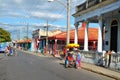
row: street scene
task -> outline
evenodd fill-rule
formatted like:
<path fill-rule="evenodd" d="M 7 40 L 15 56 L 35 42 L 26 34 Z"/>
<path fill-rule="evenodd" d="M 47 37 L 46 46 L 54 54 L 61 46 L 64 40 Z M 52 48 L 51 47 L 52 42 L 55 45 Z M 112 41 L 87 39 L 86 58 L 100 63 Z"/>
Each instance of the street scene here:
<path fill-rule="evenodd" d="M 120 22 L 120 0 L 11 0 L 13 1 L 5 0 L 0 0 L 0 58 L 0 80 L 53 80 L 51 79 L 58 80 L 120 80 Z"/>
<path fill-rule="evenodd" d="M 15 56 L 6 56 L 0 55 L 1 58 L 2 56 L 2 59 L 0 61 L 0 80 L 53 80 L 51 79 L 58 80 L 71 80 L 75 79 L 76 80 L 81 80 L 79 79 L 84 80 L 116 80 L 112 78 L 111 78 L 98 74 L 88 71 L 84 70 L 85 69 L 78 70 L 74 68 L 70 68 L 66 69 L 64 66 L 63 62 L 60 60 L 50 56 L 42 56 L 44 55 L 36 56 L 35 55 L 25 52 L 21 51 L 17 51 L 17 55 Z"/>

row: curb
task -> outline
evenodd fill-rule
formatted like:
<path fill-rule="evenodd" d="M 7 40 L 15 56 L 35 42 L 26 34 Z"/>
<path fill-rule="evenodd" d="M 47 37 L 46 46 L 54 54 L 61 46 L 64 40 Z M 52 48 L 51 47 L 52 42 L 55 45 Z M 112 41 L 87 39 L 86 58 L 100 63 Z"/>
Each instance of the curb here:
<path fill-rule="evenodd" d="M 110 75 L 103 73 L 102 72 L 93 70 L 93 69 L 82 67 L 83 69 L 96 73 L 106 76 L 112 78 L 116 80 L 120 80 L 120 78 L 116 76 L 112 75 Z"/>
<path fill-rule="evenodd" d="M 53 57 L 51 56 L 46 54 L 38 53 L 27 51 L 16 49 L 19 51 L 23 52 L 27 54 L 35 55 L 35 56 L 48 57 Z"/>

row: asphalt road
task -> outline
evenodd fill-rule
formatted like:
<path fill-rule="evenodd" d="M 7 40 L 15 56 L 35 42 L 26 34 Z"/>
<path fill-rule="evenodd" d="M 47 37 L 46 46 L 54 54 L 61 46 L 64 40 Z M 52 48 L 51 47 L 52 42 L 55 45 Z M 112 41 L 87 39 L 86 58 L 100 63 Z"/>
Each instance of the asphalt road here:
<path fill-rule="evenodd" d="M 101 75 L 88 71 L 81 69 L 80 70 L 73 68 L 64 68 L 64 66 L 60 61 L 60 60 L 53 57 L 35 56 L 34 55 L 20 52 L 17 53 L 20 55 L 14 56 L 2 56 L 2 58 L 0 60 L 0 80 L 115 80 L 108 77 Z"/>

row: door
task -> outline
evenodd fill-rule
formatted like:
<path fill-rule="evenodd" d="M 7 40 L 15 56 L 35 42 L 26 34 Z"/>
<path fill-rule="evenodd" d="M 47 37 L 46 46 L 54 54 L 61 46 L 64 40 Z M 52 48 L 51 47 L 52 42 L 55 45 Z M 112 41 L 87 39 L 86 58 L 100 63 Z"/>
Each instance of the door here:
<path fill-rule="evenodd" d="M 111 32 L 110 45 L 110 50 L 115 50 L 113 51 L 117 52 L 117 46 L 118 34 L 118 24 L 117 20 L 113 20 L 111 24 Z"/>

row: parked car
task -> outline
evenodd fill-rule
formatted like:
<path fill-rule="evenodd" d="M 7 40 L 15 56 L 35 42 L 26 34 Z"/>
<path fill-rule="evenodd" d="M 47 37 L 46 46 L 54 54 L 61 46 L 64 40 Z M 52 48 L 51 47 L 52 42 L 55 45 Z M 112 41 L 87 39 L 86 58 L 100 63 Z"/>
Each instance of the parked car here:
<path fill-rule="evenodd" d="M 7 43 L 0 43 L 0 53 L 4 53 L 5 52 L 6 44 Z"/>
<path fill-rule="evenodd" d="M 5 49 L 5 48 L 0 46 L 0 53 L 4 53 Z"/>

